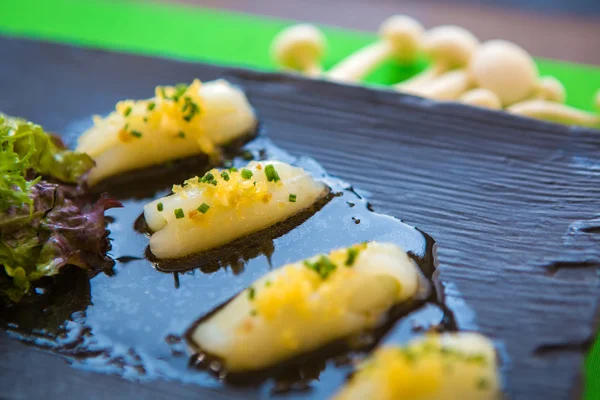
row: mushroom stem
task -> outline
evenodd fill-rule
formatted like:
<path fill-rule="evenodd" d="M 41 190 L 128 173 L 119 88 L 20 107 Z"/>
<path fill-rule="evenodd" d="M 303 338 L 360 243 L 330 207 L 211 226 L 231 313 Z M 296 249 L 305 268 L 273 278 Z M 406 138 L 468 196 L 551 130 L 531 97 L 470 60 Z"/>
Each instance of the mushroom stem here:
<path fill-rule="evenodd" d="M 429 83 L 441 75 L 448 70 L 445 64 L 434 64 L 416 75 L 406 80 L 396 84 L 392 86 L 398 90 L 411 93 L 410 92 L 419 88 L 420 87 Z"/>
<path fill-rule="evenodd" d="M 322 75 L 323 71 L 322 67 L 319 65 L 311 65 L 313 66 L 308 66 L 306 70 L 305 69 L 305 74 L 310 77 L 317 77 L 321 75 Z"/>
<path fill-rule="evenodd" d="M 511 113 L 538 119 L 570 125 L 575 125 L 589 127 L 600 127 L 600 115 L 587 112 L 566 105 L 544 100 L 528 100 L 509 106 L 506 110 Z"/>
<path fill-rule="evenodd" d="M 317 77 L 323 74 L 323 68 L 319 63 L 315 61 L 312 54 L 308 54 L 303 52 L 297 52 L 294 56 L 294 66 L 284 66 L 285 69 L 292 71 L 300 72 L 301 74 L 312 77 Z"/>
<path fill-rule="evenodd" d="M 359 50 L 343 60 L 335 66 L 326 74 L 329 79 L 340 81 L 353 82 L 358 81 L 363 77 L 367 75 L 378 65 L 387 59 L 393 52 L 393 46 L 387 42 L 376 42 Z"/>
<path fill-rule="evenodd" d="M 463 103 L 478 107 L 493 109 L 501 109 L 501 105 L 500 101 L 496 95 L 492 91 L 485 89 L 478 88 L 467 91 L 459 97 L 459 101 Z"/>
<path fill-rule="evenodd" d="M 412 18 L 405 16 L 397 15 L 389 18 L 382 23 L 379 30 L 380 40 L 359 50 L 340 62 L 325 74 L 329 79 L 346 82 L 355 82 L 360 80 L 388 58 L 396 57 L 403 62 L 411 62 L 415 60 L 421 48 L 421 43 L 423 28 L 420 23 Z"/>
<path fill-rule="evenodd" d="M 408 91 L 416 90 L 422 86 L 431 82 L 445 73 L 453 69 L 462 68 L 466 66 L 479 45 L 478 39 L 469 31 L 461 27 L 449 25 L 450 26 L 440 26 L 433 28 L 424 34 L 423 49 L 426 55 L 431 59 L 432 63 L 427 69 L 409 79 L 394 85 L 397 90 Z"/>
<path fill-rule="evenodd" d="M 408 91 L 409 93 L 432 99 L 443 100 L 455 100 L 472 86 L 469 74 L 464 70 L 453 70 L 442 75 L 436 79 L 428 83 L 412 89 Z"/>

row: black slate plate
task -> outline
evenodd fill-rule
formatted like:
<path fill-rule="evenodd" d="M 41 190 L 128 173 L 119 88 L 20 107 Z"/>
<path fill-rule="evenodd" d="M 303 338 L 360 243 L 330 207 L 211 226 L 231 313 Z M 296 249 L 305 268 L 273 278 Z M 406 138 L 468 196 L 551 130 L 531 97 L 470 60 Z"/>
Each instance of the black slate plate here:
<path fill-rule="evenodd" d="M 332 173 L 372 193 L 370 199 L 376 210 L 398 216 L 432 235 L 439 244 L 438 254 L 449 307 L 459 307 L 464 300 L 475 314 L 458 322 L 465 329 L 477 329 L 503 343 L 510 362 L 505 367 L 509 396 L 524 399 L 561 399 L 575 397 L 580 391 L 583 357 L 597 328 L 600 293 L 600 215 L 600 131 L 573 129 L 453 104 L 439 104 L 409 96 L 287 76 L 75 48 L 31 41 L 0 38 L 0 110 L 37 121 L 53 132 L 77 131 L 77 121 L 87 121 L 91 114 L 108 111 L 118 99 L 144 96 L 158 83 L 186 82 L 197 76 L 204 80 L 225 77 L 244 87 L 257 110 L 271 140 L 295 154 L 311 155 Z M 138 384 L 115 377 L 70 369 L 62 359 L 23 345 L 0 334 L 0 386 L 5 397 L 165 398 L 232 398 L 233 394 L 172 382 L 160 381 Z"/>

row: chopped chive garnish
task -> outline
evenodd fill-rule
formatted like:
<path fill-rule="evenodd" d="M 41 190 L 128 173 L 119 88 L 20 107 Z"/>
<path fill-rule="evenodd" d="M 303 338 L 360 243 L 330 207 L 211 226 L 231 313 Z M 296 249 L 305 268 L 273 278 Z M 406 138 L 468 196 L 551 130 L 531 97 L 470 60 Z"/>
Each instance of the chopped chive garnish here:
<path fill-rule="evenodd" d="M 147 106 L 147 110 L 150 111 L 154 110 L 156 105 L 155 102 L 149 102 Z"/>
<path fill-rule="evenodd" d="M 164 208 L 163 203 L 161 202 L 157 204 L 157 210 L 160 212 L 162 212 Z"/>
<path fill-rule="evenodd" d="M 295 194 L 289 194 L 289 202 L 295 203 L 297 198 L 297 195 Z"/>
<path fill-rule="evenodd" d="M 138 131 L 131 131 L 130 134 L 135 137 L 137 138 L 141 138 L 142 137 L 142 133 Z"/>
<path fill-rule="evenodd" d="M 482 377 L 482 378 L 479 379 L 477 383 L 477 388 L 480 390 L 485 390 L 489 388 L 489 383 L 487 379 Z"/>
<path fill-rule="evenodd" d="M 271 286 L 272 282 L 269 280 L 268 279 L 265 283 L 265 287 L 267 287 Z"/>
<path fill-rule="evenodd" d="M 198 105 L 194 102 L 192 100 L 189 96 L 185 96 L 184 99 L 185 102 L 181 109 L 182 113 L 188 112 L 187 113 L 187 115 L 184 115 L 183 118 L 186 122 L 190 122 L 193 117 L 200 112 L 200 109 Z"/>
<path fill-rule="evenodd" d="M 128 106 L 124 111 L 124 115 L 125 117 L 129 116 L 132 111 L 132 107 L 130 106 Z"/>
<path fill-rule="evenodd" d="M 178 101 L 180 97 L 184 94 L 188 87 L 187 84 L 181 83 L 179 84 L 177 84 L 175 88 L 175 94 L 173 95 L 173 99 L 174 101 Z"/>
<path fill-rule="evenodd" d="M 252 316 L 256 316 L 258 314 L 256 310 L 251 310 L 250 315 Z"/>
<path fill-rule="evenodd" d="M 326 256 L 321 256 L 317 261 L 312 263 L 308 261 L 304 261 L 304 265 L 308 268 L 314 271 L 319 274 L 322 279 L 326 279 L 332 272 L 336 270 L 337 266 Z"/>
<path fill-rule="evenodd" d="M 169 98 L 166 94 L 165 87 L 160 87 L 160 90 L 159 88 L 162 98 L 166 99 L 170 99 Z"/>
<path fill-rule="evenodd" d="M 251 179 L 253 175 L 252 171 L 251 171 L 247 169 L 242 169 L 241 174 L 242 178 L 246 180 Z"/>
<path fill-rule="evenodd" d="M 213 174 L 209 172 L 207 172 L 203 177 L 198 180 L 201 182 L 208 183 L 212 182 L 215 179 Z"/>
<path fill-rule="evenodd" d="M 248 296 L 249 300 L 253 300 L 255 296 L 255 291 L 254 287 L 250 286 L 248 289 Z"/>
<path fill-rule="evenodd" d="M 359 253 L 359 250 L 353 247 L 347 249 L 347 258 L 345 262 L 345 265 L 348 266 L 348 267 L 353 265 Z"/>
<path fill-rule="evenodd" d="M 225 181 L 229 181 L 230 177 L 227 171 L 223 171 L 221 172 L 221 176 Z"/>
<path fill-rule="evenodd" d="M 229 171 L 232 172 L 236 172 L 239 170 L 237 169 L 238 168 L 233 167 L 229 168 Z"/>
<path fill-rule="evenodd" d="M 270 181 L 276 182 L 280 180 L 280 178 L 275 168 L 272 164 L 270 164 L 265 167 L 265 174 L 267 178 L 267 181 L 272 182 Z"/>
<path fill-rule="evenodd" d="M 470 362 L 479 364 L 484 365 L 486 365 L 487 361 L 485 356 L 482 354 L 473 354 L 475 355 L 470 355 L 466 357 L 466 362 Z"/>
<path fill-rule="evenodd" d="M 143 123 L 144 121 L 146 123 L 148 120 L 147 116 L 146 118 L 145 116 L 143 119 Z"/>
<path fill-rule="evenodd" d="M 174 210 L 174 214 L 177 220 L 178 219 L 184 218 L 185 215 L 183 209 L 181 208 L 179 208 Z"/>
<path fill-rule="evenodd" d="M 242 153 L 242 158 L 247 161 L 255 159 L 253 153 L 250 151 L 247 150 Z"/>
<path fill-rule="evenodd" d="M 180 131 L 177 136 L 180 138 L 185 138 L 185 133 L 182 131 Z"/>
<path fill-rule="evenodd" d="M 412 362 L 416 359 L 416 355 L 412 349 L 408 349 L 408 348 L 402 350 L 402 354 L 403 354 L 407 361 Z"/>
<path fill-rule="evenodd" d="M 216 181 L 214 176 L 211 172 L 207 172 L 203 177 L 198 180 L 201 183 L 206 183 L 211 184 L 215 186 L 217 185 L 217 181 Z"/>
<path fill-rule="evenodd" d="M 203 203 L 196 209 L 203 214 L 205 214 L 210 208 L 209 204 Z"/>

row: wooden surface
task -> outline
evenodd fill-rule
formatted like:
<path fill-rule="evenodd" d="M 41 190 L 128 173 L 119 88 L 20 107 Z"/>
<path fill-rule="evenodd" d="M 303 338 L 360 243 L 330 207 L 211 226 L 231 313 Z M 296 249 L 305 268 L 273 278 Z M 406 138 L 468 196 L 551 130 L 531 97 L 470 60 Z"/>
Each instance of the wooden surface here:
<path fill-rule="evenodd" d="M 371 193 L 370 198 L 376 210 L 400 217 L 430 234 L 438 241 L 441 277 L 449 293 L 448 304 L 452 309 L 465 303 L 475 311 L 472 317 L 458 320 L 462 328 L 481 330 L 502 346 L 507 362 L 503 367 L 510 397 L 520 399 L 563 399 L 575 397 L 580 388 L 583 357 L 597 329 L 600 292 L 600 234 L 600 184 L 600 136 L 597 131 L 567 128 L 455 104 L 438 104 L 409 96 L 287 76 L 237 70 L 19 40 L 0 38 L 0 47 L 11 56 L 0 61 L 0 87 L 12 95 L 0 97 L 0 110 L 39 122 L 51 131 L 60 132 L 71 122 L 89 118 L 95 111 L 111 109 L 114 96 L 133 97 L 149 92 L 156 83 L 190 81 L 194 76 L 206 80 L 224 76 L 241 85 L 248 93 L 266 131 L 275 143 L 295 154 L 312 155 L 332 173 Z M 3 397 L 12 398 L 197 398 L 226 399 L 235 397 L 180 383 L 158 381 L 140 384 L 113 377 L 70 369 L 63 359 L 29 348 L 0 334 L 0 385 Z M 15 70 L 28 80 L 15 79 Z"/>
<path fill-rule="evenodd" d="M 505 1 L 488 1 L 484 6 L 476 1 L 457 1 L 403 0 L 399 1 L 381 0 L 364 1 L 360 0 L 257 0 L 250 1 L 229 0 L 161 0 L 165 1 L 176 1 L 196 5 L 309 22 L 328 24 L 348 28 L 370 31 L 376 31 L 378 26 L 386 17 L 398 13 L 406 14 L 418 19 L 427 27 L 445 24 L 456 24 L 471 30 L 480 40 L 503 39 L 516 42 L 536 56 L 596 65 L 600 65 L 600 48 L 598 42 L 600 35 L 600 2 L 588 1 L 541 2 L 529 0 L 517 2 Z"/>

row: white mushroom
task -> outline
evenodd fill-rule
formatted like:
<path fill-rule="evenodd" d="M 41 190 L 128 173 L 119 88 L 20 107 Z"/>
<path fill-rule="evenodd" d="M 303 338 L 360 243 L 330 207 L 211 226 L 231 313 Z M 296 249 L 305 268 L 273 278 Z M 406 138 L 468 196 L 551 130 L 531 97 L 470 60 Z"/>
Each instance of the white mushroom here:
<path fill-rule="evenodd" d="M 564 86 L 559 80 L 554 77 L 550 76 L 544 76 L 546 77 L 541 77 L 537 83 L 533 97 L 533 99 L 537 99 L 546 100 L 559 103 L 564 103 L 566 99 L 566 91 Z"/>
<path fill-rule="evenodd" d="M 420 52 L 423 29 L 422 25 L 414 19 L 403 15 L 397 15 L 389 18 L 382 23 L 379 30 L 380 40 L 359 50 L 340 62 L 327 73 L 327 77 L 333 80 L 348 82 L 355 82 L 364 77 L 384 61 L 395 56 L 399 61 L 407 63 L 414 61 Z"/>
<path fill-rule="evenodd" d="M 561 94 L 561 88 L 564 93 L 564 89 L 559 81 L 553 82 L 549 78 L 550 83 L 546 83 L 546 100 L 534 98 L 508 106 L 507 111 L 515 114 L 548 121 L 569 125 L 574 125 L 600 128 L 600 114 L 588 112 L 556 102 L 556 99 L 564 99 L 564 94 Z M 600 113 L 600 90 L 597 90 L 595 98 L 595 107 Z"/>
<path fill-rule="evenodd" d="M 501 109 L 501 104 L 499 98 L 491 91 L 487 89 L 478 88 L 468 91 L 459 97 L 459 101 L 463 103 L 475 106 L 484 108 L 497 109 Z"/>
<path fill-rule="evenodd" d="M 443 74 L 439 77 L 428 83 L 406 90 L 407 93 L 438 100 L 455 100 L 472 86 L 472 81 L 467 71 L 463 70 L 454 70 Z"/>
<path fill-rule="evenodd" d="M 395 85 L 398 90 L 411 92 L 428 83 L 448 71 L 457 68 L 462 68 L 466 66 L 479 45 L 478 39 L 470 32 L 463 28 L 456 26 L 440 26 L 427 31 L 424 37 L 423 50 L 426 55 L 432 60 L 432 65 L 421 73 L 407 80 Z"/>
<path fill-rule="evenodd" d="M 600 127 L 600 115 L 588 112 L 562 104 L 546 100 L 528 100 L 511 105 L 506 110 L 511 113 L 538 119 L 569 125 L 574 125 L 590 127 Z"/>
<path fill-rule="evenodd" d="M 271 53 L 276 62 L 284 68 L 299 71 L 310 76 L 319 76 L 322 72 L 322 68 L 319 63 L 323 55 L 326 45 L 326 41 L 323 34 L 319 29 L 312 25 L 306 24 L 299 24 L 285 29 L 277 35 L 272 44 Z"/>
<path fill-rule="evenodd" d="M 537 68 L 531 56 L 520 47 L 510 42 L 499 40 L 494 40 L 482 44 L 478 51 L 473 56 L 469 65 L 469 70 L 476 86 L 490 90 L 496 94 L 504 107 L 525 100 L 533 94 L 536 88 L 538 73 Z"/>

